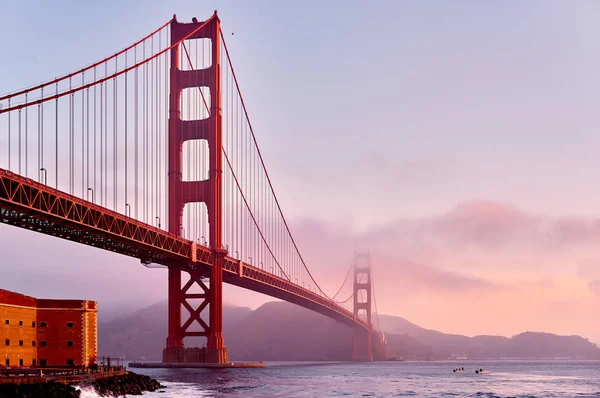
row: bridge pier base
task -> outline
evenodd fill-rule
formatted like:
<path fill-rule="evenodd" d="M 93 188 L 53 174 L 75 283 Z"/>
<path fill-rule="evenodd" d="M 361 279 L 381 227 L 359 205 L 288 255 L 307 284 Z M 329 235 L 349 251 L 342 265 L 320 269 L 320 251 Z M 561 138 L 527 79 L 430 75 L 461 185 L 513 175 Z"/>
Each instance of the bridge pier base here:
<path fill-rule="evenodd" d="M 205 362 L 208 363 L 227 363 L 229 362 L 228 357 L 228 350 L 225 348 L 213 349 L 215 348 L 208 348 L 206 351 L 206 358 Z"/>
<path fill-rule="evenodd" d="M 177 363 L 181 362 L 180 360 L 183 356 L 183 354 L 180 354 L 185 350 L 181 348 L 164 348 L 163 351 L 163 357 L 162 362 L 165 363 Z"/>
<path fill-rule="evenodd" d="M 187 348 L 178 348 L 180 349 L 166 348 L 163 351 L 163 363 L 168 364 L 225 364 L 229 363 L 228 356 L 228 352 L 226 348 L 218 349 L 214 349 L 203 347 L 189 347 Z"/>
<path fill-rule="evenodd" d="M 372 343 L 372 334 L 370 331 L 360 330 L 355 330 L 353 338 L 353 350 L 352 361 L 373 362 Z"/>

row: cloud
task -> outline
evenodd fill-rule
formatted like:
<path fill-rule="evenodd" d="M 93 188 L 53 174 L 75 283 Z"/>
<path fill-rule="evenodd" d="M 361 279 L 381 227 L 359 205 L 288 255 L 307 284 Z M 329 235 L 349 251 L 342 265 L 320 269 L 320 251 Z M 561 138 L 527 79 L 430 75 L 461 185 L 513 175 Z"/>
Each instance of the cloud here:
<path fill-rule="evenodd" d="M 366 235 L 374 236 L 378 239 L 390 236 L 420 238 L 427 237 L 431 242 L 433 240 L 451 245 L 467 247 L 475 247 L 487 250 L 503 250 L 510 247 L 522 247 L 546 249 L 571 247 L 579 245 L 600 243 L 600 219 L 568 218 L 552 218 L 533 215 L 517 208 L 511 203 L 479 200 L 463 203 L 445 213 L 426 218 L 416 219 L 405 218 L 391 222 L 384 226 L 368 231 Z"/>
<path fill-rule="evenodd" d="M 374 256 L 376 271 L 374 271 L 380 277 L 385 276 L 386 281 L 379 280 L 379 283 L 391 283 L 398 288 L 397 294 L 402 295 L 411 294 L 420 292 L 427 293 L 435 292 L 439 294 L 469 294 L 475 292 L 479 294 L 484 294 L 505 289 L 506 287 L 498 283 L 483 278 L 462 273 L 442 270 L 430 265 L 418 264 L 410 261 L 397 258 L 382 258 Z"/>
<path fill-rule="evenodd" d="M 324 291 L 337 291 L 341 280 L 352 260 L 354 251 L 370 251 L 372 255 L 374 278 L 381 309 L 435 325 L 450 324 L 452 318 L 441 314 L 446 306 L 478 308 L 481 319 L 489 319 L 490 325 L 486 332 L 493 332 L 494 328 L 517 333 L 523 328 L 542 328 L 552 331 L 552 322 L 557 318 L 549 312 L 539 315 L 542 308 L 551 308 L 553 302 L 568 303 L 571 307 L 584 308 L 589 305 L 589 294 L 584 293 L 589 283 L 590 290 L 598 292 L 598 282 L 588 282 L 594 278 L 600 279 L 600 274 L 595 274 L 600 253 L 596 250 L 596 219 L 574 218 L 550 218 L 529 213 L 509 203 L 492 201 L 470 201 L 459 205 L 444 213 L 425 217 L 406 217 L 360 231 L 354 230 L 347 225 L 306 219 L 293 223 L 292 230 L 309 266 L 319 281 L 324 281 Z M 584 323 L 586 319 L 572 313 L 572 325 L 582 325 L 571 331 L 590 335 L 600 332 Z M 478 322 L 463 317 L 462 322 L 474 330 L 483 331 Z M 484 315 L 487 311 L 498 315 L 498 319 Z M 499 318 L 506 319 L 506 326 L 498 322 Z"/>
<path fill-rule="evenodd" d="M 342 277 L 352 262 L 354 252 L 371 251 L 374 271 L 379 278 L 386 278 L 379 283 L 393 283 L 397 288 L 397 294 L 404 295 L 418 293 L 467 294 L 475 291 L 481 294 L 507 288 L 501 284 L 463 271 L 450 270 L 439 268 L 432 257 L 427 256 L 432 252 L 420 253 L 414 248 L 421 248 L 420 240 L 426 239 L 421 233 L 419 224 L 413 223 L 409 225 L 395 224 L 378 228 L 374 231 L 356 232 L 346 225 L 340 225 L 309 219 L 294 223 L 292 229 L 307 263 L 317 280 L 329 281 L 330 291 L 338 290 Z"/>
<path fill-rule="evenodd" d="M 583 278 L 600 278 L 600 259 L 594 258 L 585 258 L 578 261 L 578 267 L 579 275 Z"/>
<path fill-rule="evenodd" d="M 600 297 L 600 277 L 599 279 L 595 279 L 589 282 L 589 287 L 590 291 L 599 297 Z"/>
<path fill-rule="evenodd" d="M 463 244 L 469 244 L 487 248 L 504 246 L 514 242 L 528 235 L 538 227 L 539 221 L 507 203 L 483 201 L 463 203 L 447 213 L 431 219 L 427 226 L 428 232 L 454 243 Z"/>

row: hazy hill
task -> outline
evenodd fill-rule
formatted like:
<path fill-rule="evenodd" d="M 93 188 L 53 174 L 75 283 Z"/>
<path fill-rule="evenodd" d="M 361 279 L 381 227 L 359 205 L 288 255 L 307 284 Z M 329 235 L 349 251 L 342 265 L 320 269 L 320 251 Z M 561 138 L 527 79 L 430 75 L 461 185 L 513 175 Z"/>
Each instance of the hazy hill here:
<path fill-rule="evenodd" d="M 290 358 L 294 360 L 334 360 L 349 359 L 351 354 L 352 331 L 344 325 L 335 322 L 321 315 L 298 306 L 281 302 L 271 302 L 263 305 L 246 317 L 238 324 L 235 332 L 227 334 L 226 343 L 232 358 L 239 360 L 280 360 Z"/>
<path fill-rule="evenodd" d="M 422 328 L 400 317 L 384 315 L 379 315 L 380 328 L 390 334 L 407 335 L 412 337 L 421 343 L 429 347 L 429 351 L 434 353 L 437 358 L 447 358 L 453 353 L 461 353 L 464 349 L 469 344 L 470 338 L 465 336 L 452 334 L 445 334 L 438 331 L 430 330 Z"/>
<path fill-rule="evenodd" d="M 347 327 L 323 316 L 292 304 L 283 302 L 270 302 L 253 311 L 248 308 L 236 307 L 224 307 L 224 333 L 231 360 L 350 360 L 352 346 L 352 331 Z M 495 336 L 482 336 L 470 337 L 439 332 L 422 328 L 400 317 L 379 315 L 381 328 L 387 332 L 389 348 L 398 356 L 408 359 L 447 359 L 451 354 L 464 355 L 474 359 L 515 358 L 547 358 L 564 357 L 584 359 L 600 359 L 600 349 L 582 337 L 576 336 L 558 336 L 550 334 L 526 332 L 510 338 Z M 129 359 L 161 360 L 167 332 L 167 302 L 162 302 L 109 322 L 99 323 L 99 355 L 124 356 Z M 186 345 L 201 345 L 205 339 L 186 341 Z"/>
<path fill-rule="evenodd" d="M 400 317 L 379 315 L 381 329 L 393 335 L 408 335 L 426 347 L 406 346 L 413 350 L 403 355 L 409 358 L 423 358 L 423 352 L 432 353 L 436 359 L 448 359 L 452 354 L 459 355 L 466 355 L 471 359 L 525 358 L 558 358 L 562 357 L 576 359 L 600 359 L 600 349 L 594 344 L 579 336 L 560 336 L 547 333 L 527 332 L 519 334 L 511 338 L 499 336 L 480 336 L 470 337 L 459 335 L 442 333 L 438 331 L 425 329 L 414 324 Z M 395 345 L 396 338 L 390 336 L 389 344 L 392 349 L 399 350 Z"/>
<path fill-rule="evenodd" d="M 137 359 L 158 360 L 162 359 L 162 351 L 164 347 L 167 334 L 167 302 L 165 301 L 134 312 L 129 315 L 123 316 L 108 322 L 99 322 L 98 329 L 99 356 L 123 356 L 129 359 Z M 239 322 L 252 312 L 250 308 L 244 307 L 225 307 L 223 323 L 224 332 L 226 336 L 237 334 L 236 329 Z M 201 345 L 204 339 L 197 338 L 196 340 L 185 341 L 190 345 Z"/>

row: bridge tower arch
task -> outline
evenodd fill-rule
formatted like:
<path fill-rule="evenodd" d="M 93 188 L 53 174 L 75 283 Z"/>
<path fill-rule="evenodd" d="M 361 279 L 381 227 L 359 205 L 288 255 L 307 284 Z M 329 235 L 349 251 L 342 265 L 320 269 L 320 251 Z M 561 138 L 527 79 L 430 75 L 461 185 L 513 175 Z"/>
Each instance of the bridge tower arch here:
<path fill-rule="evenodd" d="M 354 261 L 353 304 L 353 311 L 355 319 L 361 318 L 365 320 L 369 326 L 369 330 L 359 329 L 355 329 L 353 339 L 353 360 L 360 361 L 373 361 L 372 346 L 372 322 L 371 318 L 372 312 L 372 291 L 371 262 L 370 253 L 355 253 Z"/>
<path fill-rule="evenodd" d="M 169 265 L 168 272 L 168 335 L 163 353 L 163 362 L 199 362 L 228 363 L 228 354 L 224 344 L 222 332 L 222 263 L 228 251 L 223 247 L 222 158 L 221 58 L 221 41 L 220 22 L 216 12 L 204 27 L 197 29 L 203 22 L 179 23 L 174 16 L 170 26 L 172 45 L 197 30 L 188 40 L 208 38 L 211 42 L 211 65 L 202 69 L 183 70 L 179 60 L 184 59 L 180 45 L 175 46 L 170 52 L 168 147 L 168 231 L 181 237 L 183 212 L 186 203 L 204 202 L 207 206 L 209 227 L 209 242 L 212 255 L 212 266 L 208 274 L 177 264 Z M 209 179 L 198 181 L 182 181 L 182 150 L 184 142 L 189 140 L 206 140 L 209 148 Z M 181 120 L 181 96 L 183 89 L 207 87 L 210 93 L 209 117 L 201 120 Z M 205 350 L 184 350 L 184 340 L 185 336 L 206 336 L 207 345 Z M 209 323 L 202 319 L 200 314 L 207 306 L 209 310 Z M 182 288 L 182 272 L 190 273 L 190 280 Z M 188 293 L 194 283 L 201 287 L 203 293 Z M 203 331 L 189 331 L 190 327 L 196 320 Z M 191 316 L 182 324 L 181 316 L 183 307 Z M 196 309 L 192 307 L 191 299 L 202 300 Z M 207 276 L 209 280 L 208 287 L 203 281 Z"/>

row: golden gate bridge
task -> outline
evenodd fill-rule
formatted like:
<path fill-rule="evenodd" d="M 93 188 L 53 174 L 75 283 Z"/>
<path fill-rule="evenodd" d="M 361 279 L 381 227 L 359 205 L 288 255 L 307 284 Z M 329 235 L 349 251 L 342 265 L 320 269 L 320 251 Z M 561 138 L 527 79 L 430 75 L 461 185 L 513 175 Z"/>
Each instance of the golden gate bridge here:
<path fill-rule="evenodd" d="M 159 264 L 168 268 L 168 334 L 163 355 L 163 363 L 191 362 L 228 363 L 228 355 L 222 332 L 222 283 L 227 283 L 294 303 L 339 321 L 354 329 L 353 358 L 359 360 L 385 359 L 385 337 L 372 322 L 374 293 L 369 254 L 358 254 L 336 295 L 328 296 L 311 273 L 295 241 L 274 190 L 253 130 L 216 11 L 206 22 L 179 23 L 175 16 L 149 35 L 109 57 L 67 75 L 18 91 L 0 96 L 0 139 L 4 139 L 0 152 L 0 222 L 137 258 L 145 264 Z M 184 346 L 185 336 L 206 336 L 207 344 L 202 358 Z M 336 299 L 348 281 L 352 270 L 353 279 L 351 295 L 343 300 Z"/>

